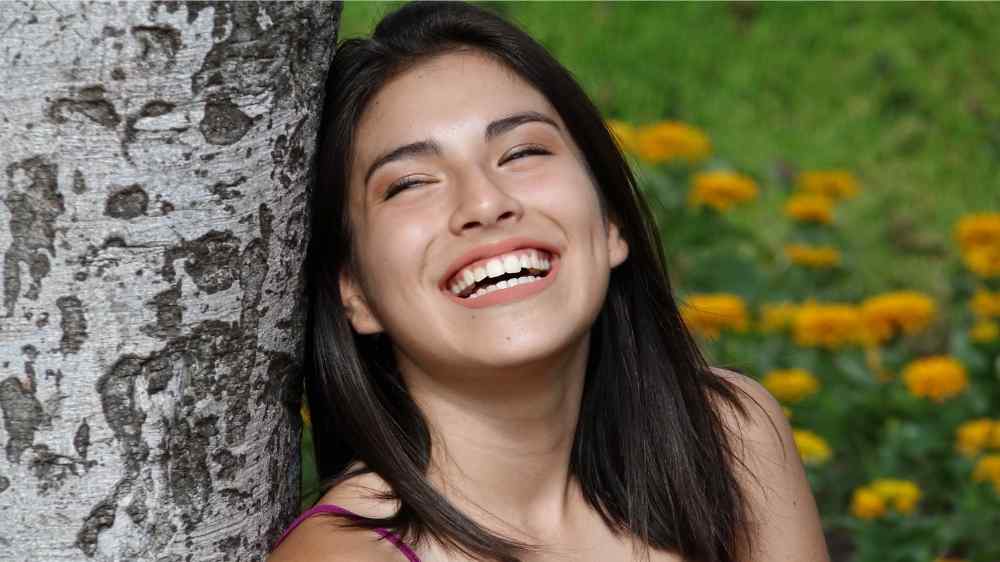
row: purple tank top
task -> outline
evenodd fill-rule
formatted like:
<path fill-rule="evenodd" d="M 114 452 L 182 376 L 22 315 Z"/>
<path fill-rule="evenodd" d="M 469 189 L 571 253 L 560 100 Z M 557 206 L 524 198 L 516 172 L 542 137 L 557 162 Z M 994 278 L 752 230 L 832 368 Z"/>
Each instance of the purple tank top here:
<path fill-rule="evenodd" d="M 345 516 L 351 518 L 359 518 L 360 516 L 342 507 L 332 504 L 321 504 L 308 509 L 295 519 L 289 527 L 281 536 L 275 544 L 272 550 L 276 549 L 285 539 L 290 532 L 311 516 L 323 513 Z M 375 530 L 379 535 L 388 540 L 402 552 L 409 562 L 421 562 L 420 560 L 410 547 L 405 544 L 397 535 L 386 529 L 382 528 L 376 528 Z"/>

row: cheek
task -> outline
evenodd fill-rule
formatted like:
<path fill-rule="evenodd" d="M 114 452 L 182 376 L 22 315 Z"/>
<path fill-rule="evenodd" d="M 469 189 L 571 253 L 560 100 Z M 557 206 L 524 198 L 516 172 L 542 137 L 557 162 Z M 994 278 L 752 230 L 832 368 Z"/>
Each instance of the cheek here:
<path fill-rule="evenodd" d="M 561 197 L 553 197 L 550 203 L 557 212 L 561 213 L 564 225 L 577 240 L 584 243 L 586 247 L 582 249 L 589 254 L 595 265 L 600 266 L 608 261 L 608 238 L 607 227 L 597 188 L 592 182 L 589 176 L 581 173 L 576 179 L 572 193 L 563 193 Z"/>
<path fill-rule="evenodd" d="M 604 217 L 596 187 L 591 182 L 588 176 L 578 177 L 571 192 L 552 197 L 550 202 L 565 218 L 566 227 L 576 231 L 577 236 L 589 235 L 592 242 L 599 242 L 601 246 L 606 244 Z"/>
<path fill-rule="evenodd" d="M 602 215 L 597 190 L 586 170 L 575 165 L 575 161 L 558 167 L 553 167 L 537 177 L 525 189 L 524 194 L 540 207 L 570 223 L 589 223 L 596 217 L 599 222 Z"/>
<path fill-rule="evenodd" d="M 358 254 L 365 269 L 365 277 L 374 299 L 381 301 L 397 298 L 402 294 L 401 290 L 408 286 L 413 286 L 421 281 L 423 259 L 432 234 L 431 230 L 426 224 L 401 217 L 391 217 L 385 216 L 369 223 L 362 240 L 359 240 Z"/>

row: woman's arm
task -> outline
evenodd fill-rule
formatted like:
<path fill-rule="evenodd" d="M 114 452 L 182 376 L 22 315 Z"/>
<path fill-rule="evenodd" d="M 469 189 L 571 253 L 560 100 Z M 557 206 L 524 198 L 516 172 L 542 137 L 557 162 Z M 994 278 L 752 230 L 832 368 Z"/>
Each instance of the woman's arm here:
<path fill-rule="evenodd" d="M 722 407 L 722 421 L 734 437 L 734 451 L 747 469 L 737 466 L 737 478 L 743 485 L 751 510 L 751 517 L 755 524 L 754 535 L 754 551 L 748 562 L 830 562 L 817 508 L 794 441 L 791 428 L 779 404 L 764 387 L 752 379 L 738 373 L 715 368 L 714 372 L 732 382 L 740 390 L 748 416 L 743 417 L 729 407 Z"/>

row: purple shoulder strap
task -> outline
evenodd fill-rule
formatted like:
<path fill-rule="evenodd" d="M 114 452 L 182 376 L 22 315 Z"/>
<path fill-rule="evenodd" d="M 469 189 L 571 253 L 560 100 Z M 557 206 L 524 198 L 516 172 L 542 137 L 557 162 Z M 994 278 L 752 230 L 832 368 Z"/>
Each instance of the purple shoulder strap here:
<path fill-rule="evenodd" d="M 281 536 L 275 544 L 272 550 L 276 548 L 283 542 L 290 532 L 311 516 L 318 514 L 332 514 L 344 516 L 352 518 L 359 518 L 360 516 L 342 507 L 332 504 L 319 504 L 307 510 L 297 517 L 288 528 Z M 421 562 L 417 556 L 397 535 L 386 529 L 382 528 L 376 528 L 375 530 L 379 535 L 388 540 L 407 557 L 409 562 Z"/>

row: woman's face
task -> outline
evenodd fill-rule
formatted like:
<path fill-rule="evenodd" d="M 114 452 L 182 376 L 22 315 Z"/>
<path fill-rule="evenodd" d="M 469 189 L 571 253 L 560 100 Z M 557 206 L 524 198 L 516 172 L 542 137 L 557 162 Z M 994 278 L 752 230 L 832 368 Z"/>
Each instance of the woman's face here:
<path fill-rule="evenodd" d="M 508 69 L 476 52 L 461 52 L 439 56 L 414 67 L 389 82 L 369 104 L 357 128 L 350 175 L 350 213 L 358 270 L 341 275 L 341 292 L 353 326 L 359 333 L 387 332 L 402 359 L 428 372 L 511 367 L 558 357 L 582 347 L 605 298 L 610 270 L 626 258 L 628 249 L 614 225 L 605 221 L 596 189 L 582 157 L 563 122 L 545 97 Z"/>

